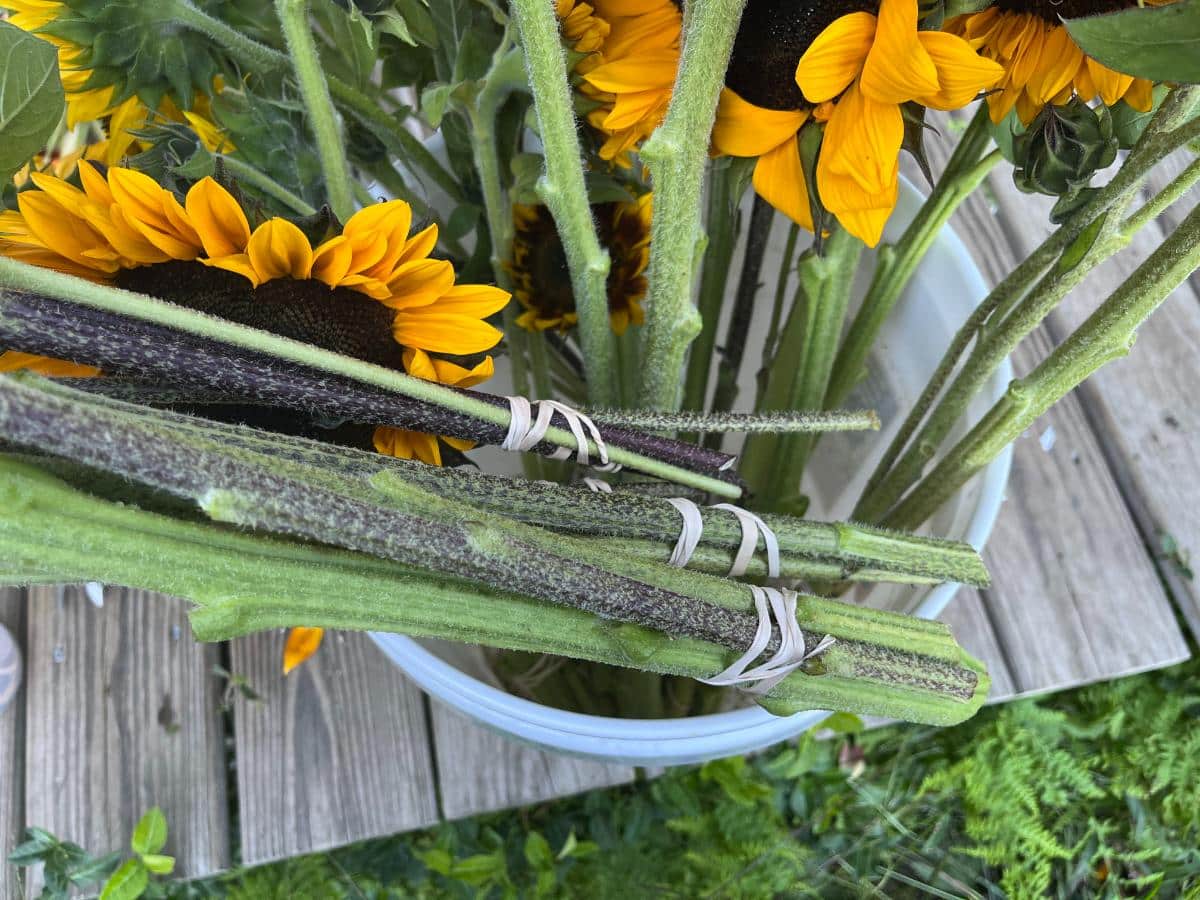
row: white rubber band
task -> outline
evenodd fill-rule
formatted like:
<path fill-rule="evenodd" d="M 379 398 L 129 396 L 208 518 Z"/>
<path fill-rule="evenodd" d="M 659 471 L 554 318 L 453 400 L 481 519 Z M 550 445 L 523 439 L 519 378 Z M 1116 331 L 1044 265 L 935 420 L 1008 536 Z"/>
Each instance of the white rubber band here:
<path fill-rule="evenodd" d="M 681 531 L 668 563 L 673 566 L 683 567 L 687 565 L 700 541 L 703 531 L 703 518 L 699 507 L 693 502 L 685 498 L 667 498 L 667 502 L 674 506 L 680 513 L 682 520 Z"/>
<path fill-rule="evenodd" d="M 705 683 L 717 686 L 738 686 L 751 693 L 765 694 L 807 660 L 823 652 L 835 642 L 834 638 L 826 634 L 812 650 L 807 650 L 802 630 L 796 618 L 798 593 L 786 588 L 762 587 L 750 585 L 759 619 L 755 635 L 747 651 L 726 669 L 711 679 L 698 679 Z M 768 660 L 753 668 L 747 668 L 764 650 L 770 641 L 774 624 L 778 624 L 781 637 L 779 648 Z"/>
<path fill-rule="evenodd" d="M 600 479 L 589 477 L 585 477 L 581 480 L 592 492 L 599 493 L 612 493 L 613 489 L 610 483 Z"/>
<path fill-rule="evenodd" d="M 599 461 L 595 467 L 602 471 L 618 471 L 621 465 L 609 462 L 607 449 L 598 428 L 591 419 L 567 405 L 553 400 L 530 401 L 522 396 L 508 396 L 510 411 L 510 424 L 500 448 L 507 451 L 528 451 L 543 441 L 556 412 L 565 420 L 576 445 L 574 455 L 578 463 L 585 465 L 592 464 L 588 443 L 589 437 L 595 445 Z M 572 456 L 572 451 L 566 447 L 558 447 L 549 458 L 565 460 Z M 533 404 L 539 407 L 535 418 L 533 412 Z"/>
<path fill-rule="evenodd" d="M 735 577 L 743 575 L 757 548 L 759 535 L 761 534 L 767 555 L 767 576 L 772 579 L 780 577 L 780 552 L 777 536 L 762 518 L 751 512 L 735 505 L 727 503 L 719 503 L 710 508 L 725 510 L 736 516 L 742 529 L 742 540 L 728 575 Z"/>

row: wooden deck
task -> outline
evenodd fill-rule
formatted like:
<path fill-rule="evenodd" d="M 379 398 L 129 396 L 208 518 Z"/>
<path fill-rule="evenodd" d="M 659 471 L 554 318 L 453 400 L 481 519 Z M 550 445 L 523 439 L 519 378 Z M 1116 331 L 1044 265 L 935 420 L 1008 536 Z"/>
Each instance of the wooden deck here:
<path fill-rule="evenodd" d="M 92 607 L 79 587 L 0 591 L 0 617 L 24 647 L 26 674 L 21 696 L 0 716 L 0 840 L 5 856 L 27 823 L 43 827 L 98 852 L 123 848 L 140 813 L 155 803 L 165 810 L 180 876 L 200 876 L 239 862 L 251 865 L 456 818 L 630 781 L 636 773 L 628 767 L 598 765 L 524 748 L 482 729 L 421 696 L 361 634 L 330 635 L 318 656 L 286 679 L 279 672 L 282 635 L 264 634 L 223 647 L 197 645 L 190 636 L 181 601 L 110 588 L 103 610 Z M 1193 276 L 1145 327 L 1132 356 L 1107 368 L 1019 440 L 1005 508 L 985 555 L 996 587 L 960 593 L 945 615 L 964 644 L 987 663 L 993 675 L 993 702 L 1168 666 L 1190 654 L 1179 621 L 1200 628 L 1200 589 L 1185 568 L 1159 550 L 1168 534 L 1182 553 L 1200 547 L 1200 407 L 1193 398 L 1200 349 L 1200 277 Z M 990 199 L 979 192 L 953 222 L 991 281 L 1045 234 L 1045 201 L 1017 193 L 1004 170 L 992 178 Z M 1130 268 L 1118 261 L 1096 273 L 1014 360 L 1021 373 Z M 249 699 L 213 672 L 215 665 L 244 676 L 261 698 Z M 1139 239 L 1152 246 L 1181 214 L 1177 208 Z M 0 899 L 18 896 L 14 870 L 6 865 Z"/>

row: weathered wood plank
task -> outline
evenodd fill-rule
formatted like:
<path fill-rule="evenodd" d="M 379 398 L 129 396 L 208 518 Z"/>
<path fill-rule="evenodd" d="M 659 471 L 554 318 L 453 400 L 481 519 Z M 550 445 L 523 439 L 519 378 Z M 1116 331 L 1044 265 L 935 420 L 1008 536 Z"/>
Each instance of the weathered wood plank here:
<path fill-rule="evenodd" d="M 1018 441 L 1007 501 L 985 553 L 994 584 L 985 594 L 986 609 L 1018 693 L 1040 692 L 1166 665 L 1188 657 L 1187 649 L 1164 591 L 1094 435 L 1087 424 L 1077 395 L 1066 398 L 1037 423 L 1032 434 Z M 1042 212 L 1036 205 L 1015 207 L 999 218 L 979 191 L 957 211 L 952 224 L 972 252 L 986 279 L 993 284 L 1011 269 L 1026 248 L 1014 245 L 1010 232 L 1028 233 Z M 1013 356 L 1018 373 L 1028 371 L 1052 346 L 1046 329 L 1038 329 Z M 1012 172 L 1004 165 L 990 179 L 997 194 L 1007 191 Z M 935 168 L 944 162 L 945 148 L 935 140 L 928 149 Z M 1128 620 L 1134 608 L 1139 629 L 1131 631 Z"/>
<path fill-rule="evenodd" d="M 96 853 L 127 849 L 129 835 L 141 815 L 155 804 L 164 810 L 170 835 L 164 852 L 177 857 L 177 876 L 194 877 L 228 867 L 230 859 L 223 724 L 219 710 L 219 686 L 211 672 L 218 648 L 192 640 L 182 601 L 142 591 L 108 589 L 103 609 L 91 605 L 80 586 L 29 588 L 27 672 L 25 819 Z"/>
<path fill-rule="evenodd" d="M 635 776 L 632 768 L 582 760 L 525 746 L 482 727 L 435 701 L 430 701 L 430 708 L 437 755 L 442 811 L 446 819 L 454 819 L 485 812 L 530 804 L 629 782 Z"/>
<path fill-rule="evenodd" d="M 22 895 L 17 869 L 6 862 L 8 855 L 20 840 L 24 826 L 24 733 L 26 708 L 23 678 L 22 685 L 0 714 L 0 858 L 4 873 L 0 880 L 0 900 L 15 900 Z M 26 600 L 22 589 L 0 588 L 0 621 L 11 633 L 18 647 L 23 648 L 25 641 L 25 618 Z"/>
<path fill-rule="evenodd" d="M 421 694 L 361 633 L 328 633 L 318 653 L 285 678 L 281 669 L 283 633 L 258 634 L 232 643 L 232 672 L 246 678 L 260 701 L 236 694 L 234 705 L 242 859 L 249 865 L 430 825 L 438 820 L 429 738 Z"/>
<path fill-rule="evenodd" d="M 1200 408 L 1195 401 L 1197 361 L 1200 357 L 1200 301 L 1192 280 L 1182 284 L 1142 326 L 1132 354 L 1103 368 L 1077 391 L 1144 540 L 1160 556 L 1159 568 L 1193 630 L 1200 636 L 1200 587 L 1189 574 L 1188 559 L 1200 551 L 1200 506 L 1192 482 L 1200 467 Z M 1174 226 L 1166 217 L 1139 232 L 1128 249 L 1096 270 L 1053 314 L 1049 321 L 1052 334 L 1060 341 L 1084 320 L 1113 288 L 1123 282 Z M 1022 202 L 1023 195 L 998 184 L 996 199 L 1001 214 L 1009 219 L 1021 209 L 1039 209 L 1047 204 Z M 1025 228 L 1013 230 L 1012 239 L 1022 249 L 1043 237 L 1047 230 L 1038 217 Z M 1171 166 L 1155 173 L 1151 186 L 1162 187 L 1187 161 L 1171 158 Z M 1173 541 L 1177 549 L 1173 554 L 1162 553 L 1164 543 Z M 1183 206 L 1194 206 L 1195 201 L 1187 197 Z"/>

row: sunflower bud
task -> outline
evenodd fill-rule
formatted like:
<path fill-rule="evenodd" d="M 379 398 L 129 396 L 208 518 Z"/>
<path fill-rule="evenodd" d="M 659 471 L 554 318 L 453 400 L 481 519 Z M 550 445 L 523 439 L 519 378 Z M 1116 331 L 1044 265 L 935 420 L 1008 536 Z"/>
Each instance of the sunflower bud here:
<path fill-rule="evenodd" d="M 1096 172 L 1112 164 L 1116 157 L 1118 146 L 1109 109 L 1104 104 L 1093 108 L 1077 98 L 1062 106 L 1047 105 L 1031 124 L 1028 130 L 1015 138 L 1013 147 L 1016 166 L 1014 177 L 1016 184 L 1022 191 L 1060 197 L 1051 216 L 1058 222 L 1085 201 L 1090 192 L 1089 183 Z"/>

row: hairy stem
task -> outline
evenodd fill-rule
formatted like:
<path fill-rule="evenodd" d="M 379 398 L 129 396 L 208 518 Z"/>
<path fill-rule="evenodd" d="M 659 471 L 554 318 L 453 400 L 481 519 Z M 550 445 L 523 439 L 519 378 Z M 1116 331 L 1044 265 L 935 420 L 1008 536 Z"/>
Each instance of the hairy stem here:
<path fill-rule="evenodd" d="M 578 316 L 578 334 L 583 354 L 589 401 L 596 405 L 615 405 L 617 399 L 614 360 L 614 338 L 609 322 L 607 283 L 611 259 L 599 242 L 585 183 L 581 148 L 558 22 L 553 5 L 543 0 L 512 0 L 511 9 L 518 29 L 544 150 L 545 170 L 537 185 L 537 192 L 552 214 L 564 248 Z"/>
<path fill-rule="evenodd" d="M 171 328 L 224 345 L 256 352 L 331 374 L 460 413 L 507 429 L 511 421 L 507 405 L 497 406 L 473 395 L 293 340 L 206 315 L 144 295 L 96 284 L 6 258 L 0 258 L 0 285 L 54 297 L 80 305 Z M 609 448 L 609 460 L 651 475 L 734 499 L 741 494 L 740 488 L 712 476 L 687 471 L 614 445 Z M 548 441 L 569 449 L 576 447 L 574 436 L 566 429 L 551 426 L 546 435 Z M 589 440 L 590 451 L 595 455 L 595 444 Z"/>
<path fill-rule="evenodd" d="M 1031 425 L 1046 410 L 1106 363 L 1129 354 L 1139 326 L 1200 264 L 1200 207 L 1196 208 L 1178 227 L 1098 308 L 1027 377 L 1013 381 L 1006 394 L 971 432 L 965 436 L 888 517 L 888 524 L 897 527 L 916 527 L 933 514 L 947 499 Z"/>
<path fill-rule="evenodd" d="M 701 330 L 700 317 L 692 302 L 691 290 L 698 249 L 702 242 L 701 215 L 703 178 L 719 94 L 745 0 L 691 0 L 685 7 L 680 65 L 665 120 L 644 145 L 641 152 L 652 172 L 655 194 L 649 269 L 650 284 L 643 354 L 641 406 L 662 409 L 679 409 L 684 363 L 688 347 Z"/>
<path fill-rule="evenodd" d="M 331 208 L 341 222 L 345 223 L 355 210 L 350 174 L 340 127 L 309 24 L 309 6 L 307 0 L 275 0 L 275 7 L 289 51 L 293 70 L 313 133 Z"/>
<path fill-rule="evenodd" d="M 962 136 L 941 177 L 913 220 L 896 243 L 880 248 L 878 260 L 870 287 L 852 323 L 836 360 L 824 404 L 830 408 L 841 405 L 863 375 L 870 351 L 889 314 L 939 233 L 955 210 L 976 188 L 1002 158 L 998 150 L 983 156 L 990 139 L 987 104 L 980 104 L 979 109 Z"/>
<path fill-rule="evenodd" d="M 701 411 L 706 408 L 709 379 L 728 276 L 739 229 L 738 197 L 733 196 L 734 174 L 731 170 L 731 158 L 715 161 L 710 171 L 705 222 L 708 238 L 708 244 L 703 261 L 699 290 L 698 305 L 702 328 L 689 354 L 682 409 Z"/>

